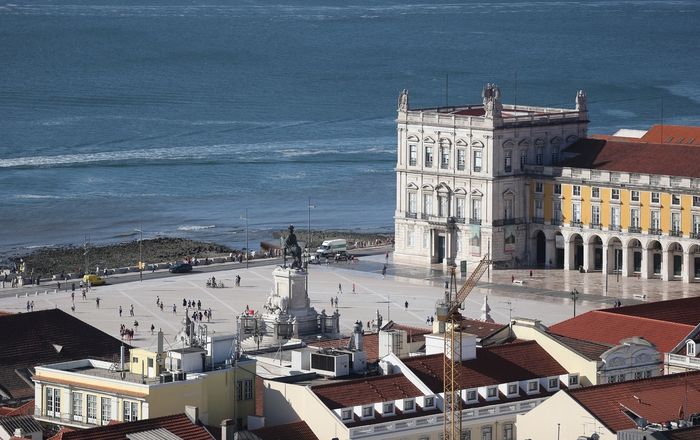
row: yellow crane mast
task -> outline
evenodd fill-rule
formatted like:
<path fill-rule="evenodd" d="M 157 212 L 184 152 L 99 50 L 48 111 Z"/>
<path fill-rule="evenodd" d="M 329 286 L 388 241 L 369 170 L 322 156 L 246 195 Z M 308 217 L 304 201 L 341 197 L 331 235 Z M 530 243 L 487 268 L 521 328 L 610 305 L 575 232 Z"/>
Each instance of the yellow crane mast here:
<path fill-rule="evenodd" d="M 491 263 L 487 254 L 481 261 L 461 289 L 457 293 L 456 284 L 455 266 L 451 268 L 451 275 L 450 290 L 446 295 L 445 302 L 437 306 L 438 321 L 444 322 L 445 335 L 444 340 L 444 402 L 443 407 L 444 413 L 443 434 L 444 440 L 461 440 L 461 412 L 462 408 L 461 387 L 462 334 L 461 329 L 462 316 L 459 310 L 460 305 L 464 301 Z"/>

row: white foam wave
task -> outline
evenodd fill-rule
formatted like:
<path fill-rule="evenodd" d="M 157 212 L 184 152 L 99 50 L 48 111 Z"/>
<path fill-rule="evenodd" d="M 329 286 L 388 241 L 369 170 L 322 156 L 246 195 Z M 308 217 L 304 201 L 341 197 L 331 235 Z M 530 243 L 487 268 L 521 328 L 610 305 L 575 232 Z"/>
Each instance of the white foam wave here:
<path fill-rule="evenodd" d="M 192 231 L 199 230 L 212 229 L 216 227 L 215 225 L 207 225 L 203 226 L 197 225 L 192 225 L 190 226 L 182 226 L 177 228 L 177 230 L 182 231 Z"/>

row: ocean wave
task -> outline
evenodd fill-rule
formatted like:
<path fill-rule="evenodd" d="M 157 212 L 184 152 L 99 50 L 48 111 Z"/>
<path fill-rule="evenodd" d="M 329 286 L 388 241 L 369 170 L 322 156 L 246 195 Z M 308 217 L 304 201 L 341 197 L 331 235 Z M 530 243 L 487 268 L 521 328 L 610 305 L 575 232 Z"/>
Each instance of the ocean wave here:
<path fill-rule="evenodd" d="M 191 226 L 182 226 L 177 228 L 177 230 L 182 231 L 194 231 L 199 230 L 212 229 L 216 227 L 215 225 L 207 225 L 203 226 L 197 225 L 193 225 Z"/>

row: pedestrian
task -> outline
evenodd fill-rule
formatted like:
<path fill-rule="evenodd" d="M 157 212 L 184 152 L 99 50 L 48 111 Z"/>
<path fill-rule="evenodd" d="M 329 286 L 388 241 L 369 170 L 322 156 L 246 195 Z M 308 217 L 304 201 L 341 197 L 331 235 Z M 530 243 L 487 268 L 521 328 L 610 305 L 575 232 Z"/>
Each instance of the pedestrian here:
<path fill-rule="evenodd" d="M 370 330 L 370 321 L 367 321 L 367 329 Z"/>
<path fill-rule="evenodd" d="M 75 312 L 75 304 L 72 304 L 71 308 L 72 312 Z"/>
<path fill-rule="evenodd" d="M 33 313 L 34 305 L 34 301 L 32 300 L 30 304 L 30 311 L 32 311 Z"/>
<path fill-rule="evenodd" d="M 212 310 L 210 307 L 208 310 L 209 318 L 213 317 L 212 316 Z"/>
<path fill-rule="evenodd" d="M 159 306 L 160 306 L 160 309 L 162 313 L 163 311 L 163 302 L 161 302 Z"/>
<path fill-rule="evenodd" d="M 173 310 L 172 308 L 173 312 L 173 315 L 176 315 L 176 304 L 173 304 Z"/>
<path fill-rule="evenodd" d="M 130 316 L 133 316 L 131 317 L 135 316 L 134 313 L 134 307 L 132 303 L 130 306 Z"/>
<path fill-rule="evenodd" d="M 75 292 L 71 292 L 71 300 L 73 304 L 74 302 L 74 300 Z"/>
<path fill-rule="evenodd" d="M 134 331 L 136 332 L 138 328 L 139 324 L 137 320 L 135 320 L 134 323 Z"/>
<path fill-rule="evenodd" d="M 431 326 L 434 322 L 434 316 L 432 316 L 431 315 L 430 320 Z"/>
<path fill-rule="evenodd" d="M 333 308 L 334 302 L 332 297 L 331 296 L 330 303 L 330 307 Z"/>
<path fill-rule="evenodd" d="M 86 294 L 86 290 L 84 289 L 82 289 L 82 296 L 83 300 L 86 300 L 87 299 Z"/>
<path fill-rule="evenodd" d="M 152 264 L 152 273 L 154 273 L 156 269 L 156 264 Z"/>
<path fill-rule="evenodd" d="M 75 283 L 72 283 L 72 290 L 74 293 L 75 289 Z"/>
<path fill-rule="evenodd" d="M 531 280 L 533 276 L 533 271 L 534 270 L 530 269 L 530 273 L 529 274 Z"/>
<path fill-rule="evenodd" d="M 198 300 L 197 303 L 198 310 L 201 310 L 201 300 Z"/>
<path fill-rule="evenodd" d="M 186 298 L 185 300 L 183 297 L 183 306 L 184 308 L 187 304 Z"/>
<path fill-rule="evenodd" d="M 335 307 L 337 310 L 338 306 L 338 298 L 336 295 L 335 300 Z"/>
<path fill-rule="evenodd" d="M 153 323 L 151 326 L 151 330 L 152 336 L 155 328 Z"/>
<path fill-rule="evenodd" d="M 160 304 L 160 300 L 159 295 L 157 296 L 156 305 L 159 306 Z"/>
<path fill-rule="evenodd" d="M 119 315 L 121 318 L 122 314 L 122 308 L 123 307 L 119 306 Z"/>
<path fill-rule="evenodd" d="M 356 293 L 355 285 L 353 282 L 352 287 L 352 292 L 355 293 Z"/>
<path fill-rule="evenodd" d="M 385 264 L 382 269 L 382 276 L 385 280 L 386 275 L 387 267 Z"/>
<path fill-rule="evenodd" d="M 342 287 L 341 283 L 339 283 L 338 290 L 341 295 L 342 293 Z"/>
<path fill-rule="evenodd" d="M 100 298 L 98 297 L 97 296 L 95 300 L 96 302 L 96 308 L 100 308 Z M 120 315 L 121 317 L 121 312 Z"/>
<path fill-rule="evenodd" d="M 79 286 L 82 291 L 83 287 L 83 282 L 84 281 L 80 280 L 79 285 Z"/>
<path fill-rule="evenodd" d="M 511 283 L 514 283 L 515 279 L 514 275 L 511 275 Z"/>
<path fill-rule="evenodd" d="M 409 305 L 408 301 L 405 301 L 405 310 L 407 310 Z"/>
<path fill-rule="evenodd" d="M 203 315 L 201 311 L 200 311 L 198 315 L 199 315 L 198 318 L 201 323 L 203 316 Z"/>
<path fill-rule="evenodd" d="M 61 285 L 60 282 L 57 282 L 57 291 L 60 292 Z M 13 279 L 13 283 L 14 284 L 14 281 Z M 13 285 L 13 287 L 15 286 Z"/>
<path fill-rule="evenodd" d="M 26 304 L 26 311 L 29 312 L 30 310 L 30 301 L 28 300 Z"/>
<path fill-rule="evenodd" d="M 388 262 L 389 255 L 389 251 L 386 251 L 385 257 L 385 261 L 386 259 Z"/>
<path fill-rule="evenodd" d="M 430 325 L 430 316 L 426 316 L 426 325 Z"/>

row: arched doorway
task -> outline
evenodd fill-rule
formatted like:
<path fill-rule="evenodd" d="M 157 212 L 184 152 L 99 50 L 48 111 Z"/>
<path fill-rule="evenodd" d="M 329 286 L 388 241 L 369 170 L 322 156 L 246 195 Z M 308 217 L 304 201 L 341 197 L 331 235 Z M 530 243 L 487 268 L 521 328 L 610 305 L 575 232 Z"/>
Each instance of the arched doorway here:
<path fill-rule="evenodd" d="M 660 242 L 656 240 L 654 240 L 649 243 L 648 249 L 652 256 L 651 260 L 652 268 L 652 275 L 661 275 L 662 267 L 662 259 L 663 261 L 662 252 L 663 248 Z"/>
<path fill-rule="evenodd" d="M 614 273 L 619 275 L 622 270 L 623 254 L 622 256 L 623 249 L 621 240 L 617 237 L 611 237 L 608 241 L 608 270 L 610 270 Z"/>
<path fill-rule="evenodd" d="M 691 282 L 693 281 L 692 278 L 700 278 L 700 245 L 692 245 L 689 250 L 690 256 L 690 266 Z"/>
<path fill-rule="evenodd" d="M 603 244 L 602 240 L 598 235 L 590 236 L 589 241 L 588 241 L 593 258 L 593 270 L 603 270 Z"/>
<path fill-rule="evenodd" d="M 631 239 L 628 245 L 628 250 L 630 250 L 632 254 L 632 271 L 635 273 L 642 273 L 642 246 L 641 242 L 637 239 Z"/>
<path fill-rule="evenodd" d="M 570 239 L 571 247 L 570 251 L 573 253 L 573 267 L 568 268 L 571 269 L 580 270 L 584 264 L 584 242 L 583 237 L 579 234 L 573 234 Z"/>
<path fill-rule="evenodd" d="M 564 239 L 563 235 L 559 232 L 555 232 L 555 249 L 556 249 L 554 265 L 556 268 L 563 269 L 564 265 L 565 252 Z"/>
<path fill-rule="evenodd" d="M 536 236 L 536 262 L 538 267 L 542 267 L 545 266 L 546 260 L 546 238 L 545 234 L 541 231 L 539 231 Z"/>

